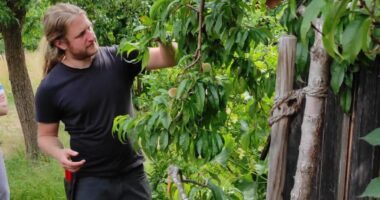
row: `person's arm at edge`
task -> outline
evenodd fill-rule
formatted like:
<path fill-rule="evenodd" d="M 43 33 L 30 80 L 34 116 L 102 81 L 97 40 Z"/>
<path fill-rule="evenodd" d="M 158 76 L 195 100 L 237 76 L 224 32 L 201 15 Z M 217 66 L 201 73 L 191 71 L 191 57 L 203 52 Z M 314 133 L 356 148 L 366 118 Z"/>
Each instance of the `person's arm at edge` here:
<path fill-rule="evenodd" d="M 85 159 L 77 162 L 70 161 L 72 156 L 77 156 L 79 152 L 76 152 L 70 149 L 64 149 L 62 144 L 58 137 L 58 131 L 59 123 L 38 123 L 38 145 L 41 150 L 54 158 L 60 163 L 63 168 L 72 172 L 75 172 L 79 170 L 85 162 Z"/>
<path fill-rule="evenodd" d="M 172 67 L 176 65 L 177 63 L 175 58 L 175 54 L 177 47 L 177 43 L 174 42 L 169 45 L 165 45 L 160 42 L 158 42 L 158 47 L 150 48 L 149 49 L 149 60 L 148 64 L 146 68 L 150 70 L 159 69 L 167 67 Z"/>
<path fill-rule="evenodd" d="M 5 93 L 4 93 L 0 95 L 0 116 L 6 115 L 8 112 L 8 108 L 7 99 Z"/>

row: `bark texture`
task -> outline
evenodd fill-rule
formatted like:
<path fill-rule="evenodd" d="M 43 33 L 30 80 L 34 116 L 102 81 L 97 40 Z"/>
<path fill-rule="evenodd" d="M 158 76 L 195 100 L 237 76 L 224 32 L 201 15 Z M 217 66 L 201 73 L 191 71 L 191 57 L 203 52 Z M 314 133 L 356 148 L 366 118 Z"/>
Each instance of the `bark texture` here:
<path fill-rule="evenodd" d="M 286 167 L 287 143 L 288 139 L 289 123 L 288 117 L 284 117 L 272 125 L 269 155 L 269 170 L 267 188 L 267 200 L 279 200 L 283 198 L 282 194 L 284 186 Z M 279 55 L 277 71 L 276 90 L 276 99 L 277 99 L 285 95 L 289 92 L 293 90 L 293 84 L 295 68 L 294 69 L 295 57 L 295 53 L 297 40 L 295 36 L 286 35 L 280 38 L 279 45 Z M 273 116 L 280 115 L 288 110 L 288 105 L 284 103 L 279 106 L 280 107 L 274 109 Z"/>
<path fill-rule="evenodd" d="M 3 36 L 5 48 L 5 52 L 11 85 L 17 111 L 23 132 L 27 156 L 29 159 L 36 159 L 38 156 L 37 133 L 37 126 L 34 118 L 35 114 L 34 107 L 34 97 L 32 88 L 26 66 L 24 50 L 22 42 L 22 24 L 26 11 L 20 6 L 16 5 L 18 2 L 11 1 L 7 4 L 12 10 L 17 21 L 9 23 L 0 23 L 0 30 Z"/>
<path fill-rule="evenodd" d="M 325 98 L 317 95 L 312 94 L 312 92 L 307 92 L 306 95 L 305 111 L 301 128 L 302 132 L 295 178 L 295 183 L 291 193 L 291 199 L 296 200 L 294 199 L 301 200 L 310 199 L 311 192 L 313 187 L 313 179 L 316 175 L 320 152 L 320 135 L 322 131 L 322 126 L 325 102 Z M 308 84 L 309 90 L 314 90 L 318 91 L 328 88 L 328 76 L 329 72 L 328 63 L 328 56 L 323 46 L 321 33 L 315 30 L 315 41 L 310 53 L 311 57 Z M 321 30 L 322 25 L 320 20 L 316 20 L 314 24 L 317 29 Z M 320 93 L 319 91 L 314 93 Z"/>

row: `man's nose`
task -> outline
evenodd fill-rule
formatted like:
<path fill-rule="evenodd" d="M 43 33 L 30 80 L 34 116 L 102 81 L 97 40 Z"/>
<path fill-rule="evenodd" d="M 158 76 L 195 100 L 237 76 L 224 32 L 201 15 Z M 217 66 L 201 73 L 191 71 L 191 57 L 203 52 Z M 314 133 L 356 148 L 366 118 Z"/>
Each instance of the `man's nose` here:
<path fill-rule="evenodd" d="M 94 32 L 92 31 L 87 31 L 87 37 L 88 41 L 92 42 L 96 40 L 96 37 Z"/>

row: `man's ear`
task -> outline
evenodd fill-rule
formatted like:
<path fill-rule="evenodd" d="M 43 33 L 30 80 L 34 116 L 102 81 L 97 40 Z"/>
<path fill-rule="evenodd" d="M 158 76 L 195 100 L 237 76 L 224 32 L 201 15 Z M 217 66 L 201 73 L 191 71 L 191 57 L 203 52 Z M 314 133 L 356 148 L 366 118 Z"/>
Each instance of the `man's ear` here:
<path fill-rule="evenodd" d="M 62 39 L 59 39 L 54 42 L 54 46 L 55 46 L 59 49 L 63 50 L 64 52 L 67 48 L 67 43 L 66 41 Z"/>

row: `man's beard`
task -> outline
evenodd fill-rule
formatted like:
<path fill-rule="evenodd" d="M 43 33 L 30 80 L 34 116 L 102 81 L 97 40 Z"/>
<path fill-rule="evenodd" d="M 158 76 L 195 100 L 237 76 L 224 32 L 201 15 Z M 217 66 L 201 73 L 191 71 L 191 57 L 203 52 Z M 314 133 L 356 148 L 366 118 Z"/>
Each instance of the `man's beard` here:
<path fill-rule="evenodd" d="M 95 42 L 94 44 L 88 47 L 83 51 L 76 53 L 73 54 L 74 57 L 79 60 L 83 60 L 93 56 L 97 53 L 99 47 L 98 46 Z"/>

